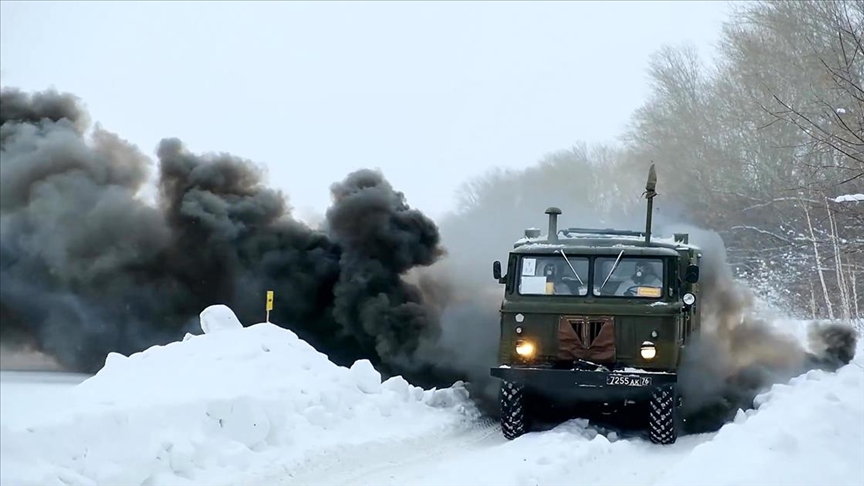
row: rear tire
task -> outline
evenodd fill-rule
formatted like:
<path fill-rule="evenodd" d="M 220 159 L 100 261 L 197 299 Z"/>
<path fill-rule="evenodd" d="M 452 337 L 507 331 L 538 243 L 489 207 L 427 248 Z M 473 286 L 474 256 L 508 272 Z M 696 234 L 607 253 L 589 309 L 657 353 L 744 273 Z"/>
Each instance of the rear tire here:
<path fill-rule="evenodd" d="M 524 387 L 515 383 L 504 381 L 501 386 L 499 394 L 500 408 L 501 416 L 500 421 L 503 434 L 506 439 L 512 440 L 526 433 L 528 429 Z"/>
<path fill-rule="evenodd" d="M 678 409 L 678 398 L 677 391 L 674 385 L 669 385 L 660 387 L 654 389 L 649 404 L 649 437 L 651 441 L 656 444 L 668 445 L 676 442 L 681 428 L 680 413 Z"/>

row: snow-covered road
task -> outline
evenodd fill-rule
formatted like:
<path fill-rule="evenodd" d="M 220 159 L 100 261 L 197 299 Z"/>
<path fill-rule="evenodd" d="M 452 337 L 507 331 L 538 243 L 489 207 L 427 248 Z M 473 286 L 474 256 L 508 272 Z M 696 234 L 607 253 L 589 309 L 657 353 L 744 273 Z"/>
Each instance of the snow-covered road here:
<path fill-rule="evenodd" d="M 84 381 L 89 375 L 70 373 L 42 371 L 0 371 L 0 425 L 16 425 L 20 426 L 36 422 L 47 414 L 51 414 L 62 409 L 65 397 L 71 392 L 72 387 Z"/>
<path fill-rule="evenodd" d="M 548 431 L 529 434 L 511 442 L 504 440 L 495 424 L 483 422 L 459 432 L 440 436 L 418 437 L 411 440 L 332 450 L 325 456 L 313 458 L 309 465 L 288 472 L 274 483 L 286 485 L 315 484 L 384 485 L 527 485 L 550 484 L 589 485 L 760 485 L 864 485 L 864 360 L 859 352 L 858 360 L 834 374 L 814 370 L 759 396 L 759 409 L 739 413 L 736 420 L 715 433 L 685 436 L 672 446 L 659 446 L 637 438 L 619 439 L 615 431 L 599 430 L 583 420 L 572 420 Z"/>
<path fill-rule="evenodd" d="M 260 484 L 297 485 L 331 485 L 336 484 L 349 486 L 364 485 L 414 484 L 427 477 L 433 479 L 440 475 L 439 468 L 444 468 L 468 454 L 479 454 L 488 453 L 507 442 L 502 436 L 497 422 L 489 419 L 479 419 L 461 428 L 418 436 L 399 441 L 381 441 L 345 447 L 339 447 L 310 456 L 300 465 L 282 474 L 264 479 Z M 432 484 L 444 484 L 433 480 Z"/>
<path fill-rule="evenodd" d="M 350 368 L 338 367 L 291 332 L 266 323 L 242 329 L 222 329 L 126 357 L 110 355 L 104 369 L 79 385 L 82 376 L 10 373 L 0 375 L 2 422 L 0 448 L 0 484 L 5 485 L 285 485 L 343 484 L 356 485 L 497 485 L 610 484 L 778 486 L 809 485 L 864 486 L 864 345 L 859 344 L 855 361 L 835 372 L 812 371 L 771 388 L 757 398 L 756 408 L 742 413 L 716 433 L 681 437 L 673 446 L 660 446 L 575 420 L 507 442 L 495 423 L 479 415 L 459 385 L 443 390 L 422 390 L 397 377 L 383 381 L 369 363 L 360 361 Z"/>

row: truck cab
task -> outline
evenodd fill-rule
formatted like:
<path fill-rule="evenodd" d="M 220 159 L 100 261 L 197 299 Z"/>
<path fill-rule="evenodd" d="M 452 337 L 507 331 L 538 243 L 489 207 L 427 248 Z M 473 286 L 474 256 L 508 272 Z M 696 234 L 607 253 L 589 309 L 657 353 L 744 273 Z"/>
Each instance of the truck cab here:
<path fill-rule="evenodd" d="M 502 430 L 506 438 L 513 439 L 530 430 L 532 406 L 540 402 L 593 403 L 647 401 L 646 423 L 651 441 L 664 444 L 676 442 L 680 427 L 678 410 L 681 400 L 677 392 L 677 372 L 683 351 L 700 326 L 699 277 L 700 249 L 690 244 L 688 234 L 676 234 L 666 238 L 650 238 L 650 198 L 647 231 L 576 228 L 558 229 L 559 208 L 547 208 L 549 232 L 543 237 L 537 229 L 528 229 L 509 254 L 504 275 L 500 261 L 493 262 L 493 276 L 504 288 L 501 307 L 498 364 L 490 373 L 501 380 L 500 394 Z"/>

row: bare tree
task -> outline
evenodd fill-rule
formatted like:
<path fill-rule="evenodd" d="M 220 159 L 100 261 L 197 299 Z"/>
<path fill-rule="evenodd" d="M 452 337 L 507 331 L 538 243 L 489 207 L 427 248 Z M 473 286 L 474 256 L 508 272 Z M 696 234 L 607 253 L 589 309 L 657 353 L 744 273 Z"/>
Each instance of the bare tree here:
<path fill-rule="evenodd" d="M 639 192 L 648 163 L 655 162 L 664 182 L 658 214 L 671 220 L 689 222 L 718 231 L 726 242 L 729 260 L 741 277 L 769 293 L 782 281 L 784 297 L 802 314 L 823 317 L 861 315 L 860 279 L 864 272 L 864 203 L 845 204 L 835 201 L 838 195 L 863 193 L 864 113 L 862 32 L 864 28 L 864 0 L 823 2 L 748 2 L 736 10 L 724 26 L 718 57 L 708 68 L 692 47 L 664 47 L 650 61 L 651 96 L 633 116 L 622 147 L 590 151 L 583 146 L 550 154 L 530 170 L 493 172 L 462 187 L 462 211 L 450 226 L 470 232 L 473 220 L 500 216 L 509 226 L 506 238 L 543 219 L 539 216 L 547 205 L 559 205 L 568 214 L 577 213 L 587 225 L 605 217 L 611 225 L 622 225 L 641 217 L 629 195 Z"/>
<path fill-rule="evenodd" d="M 812 81 L 809 96 L 798 100 L 791 100 L 783 94 L 771 91 L 771 103 L 764 109 L 778 121 L 790 124 L 807 136 L 806 146 L 811 156 L 806 165 L 812 169 L 831 172 L 834 177 L 827 181 L 818 179 L 813 182 L 822 183 L 822 188 L 843 186 L 864 177 L 864 1 L 832 1 L 828 2 L 784 3 L 768 3 L 763 8 L 779 16 L 790 17 L 789 9 L 803 10 L 808 16 L 807 22 L 817 27 L 785 34 L 803 38 L 805 42 L 801 45 L 803 53 L 816 62 L 819 69 Z"/>

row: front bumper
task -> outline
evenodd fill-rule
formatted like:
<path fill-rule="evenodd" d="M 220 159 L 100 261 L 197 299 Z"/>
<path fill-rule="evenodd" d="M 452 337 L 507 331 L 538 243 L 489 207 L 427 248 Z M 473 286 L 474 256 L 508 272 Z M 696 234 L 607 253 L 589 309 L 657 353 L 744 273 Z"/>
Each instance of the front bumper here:
<path fill-rule="evenodd" d="M 592 371 L 576 369 L 572 370 L 528 367 L 497 367 L 491 369 L 491 375 L 505 381 L 522 384 L 530 388 L 550 390 L 585 389 L 605 389 L 630 390 L 647 389 L 677 382 L 677 374 L 660 372 L 632 372 L 616 370 L 610 371 Z"/>

